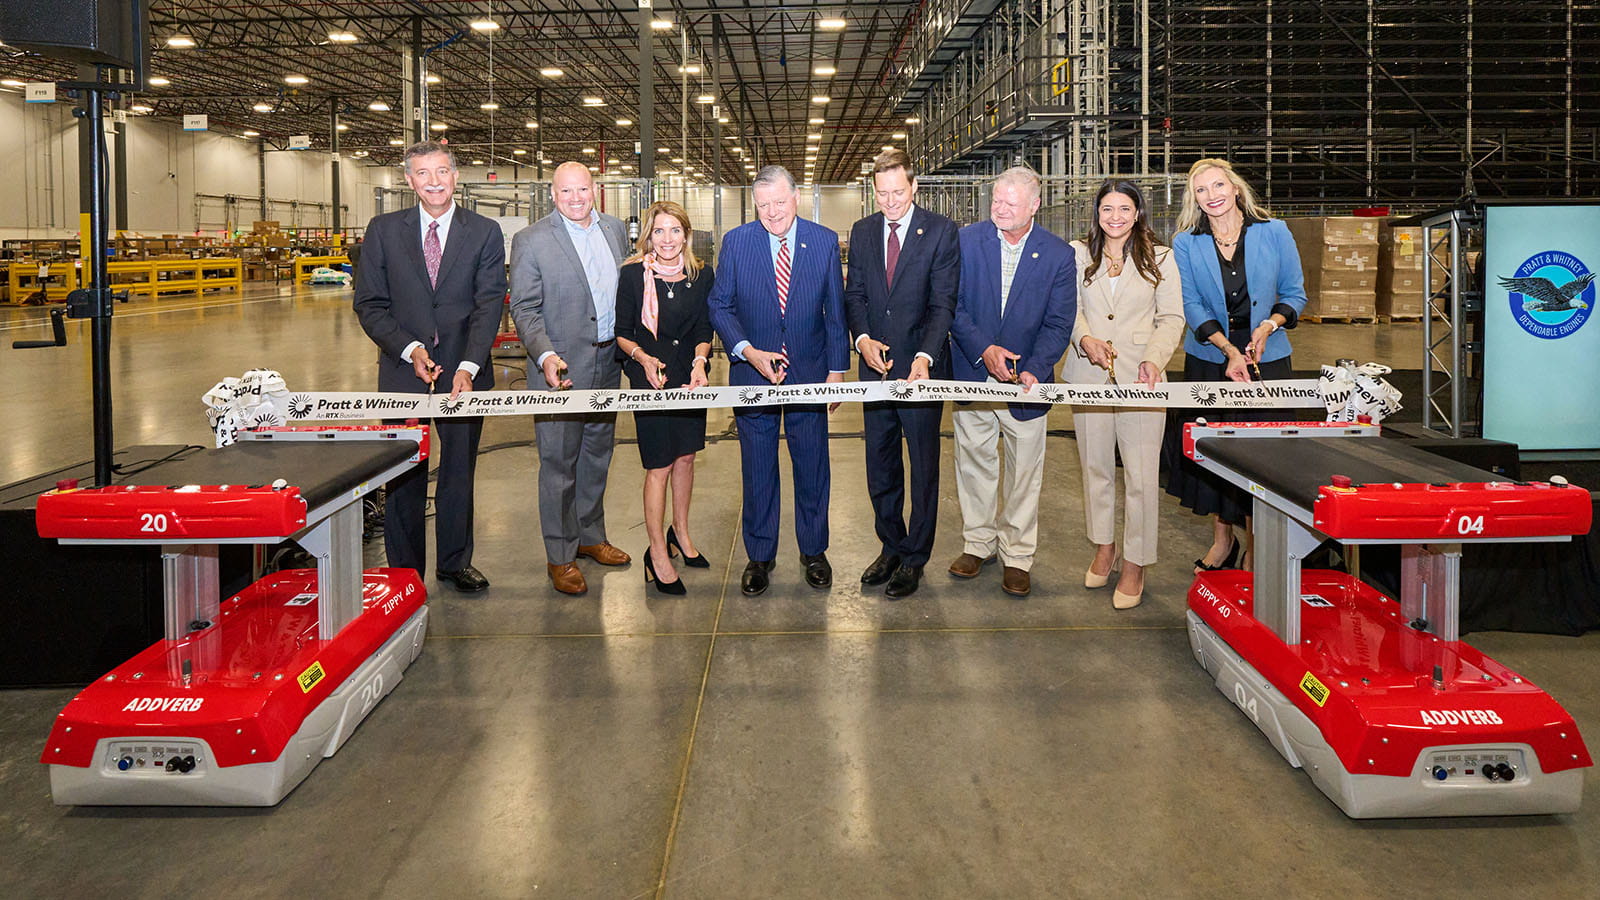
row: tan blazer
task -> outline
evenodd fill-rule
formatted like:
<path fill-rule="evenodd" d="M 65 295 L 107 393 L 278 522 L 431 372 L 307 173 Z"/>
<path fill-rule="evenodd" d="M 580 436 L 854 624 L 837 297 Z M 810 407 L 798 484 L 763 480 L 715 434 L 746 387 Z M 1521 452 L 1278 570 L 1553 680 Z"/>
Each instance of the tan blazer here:
<path fill-rule="evenodd" d="M 1090 258 L 1084 241 L 1072 241 L 1071 245 L 1077 257 L 1079 274 L 1078 309 L 1072 341 L 1063 364 L 1062 376 L 1071 383 L 1102 384 L 1110 381 L 1109 372 L 1091 363 L 1081 350 L 1080 340 L 1087 335 L 1112 342 L 1118 354 L 1115 365 L 1118 384 L 1129 385 L 1137 381 L 1139 363 L 1149 361 L 1163 372 L 1182 339 L 1185 324 L 1179 272 L 1169 247 L 1157 247 L 1158 269 L 1162 277 L 1159 286 L 1152 286 L 1129 260 L 1112 295 L 1104 262 L 1087 285 L 1080 280 Z"/>

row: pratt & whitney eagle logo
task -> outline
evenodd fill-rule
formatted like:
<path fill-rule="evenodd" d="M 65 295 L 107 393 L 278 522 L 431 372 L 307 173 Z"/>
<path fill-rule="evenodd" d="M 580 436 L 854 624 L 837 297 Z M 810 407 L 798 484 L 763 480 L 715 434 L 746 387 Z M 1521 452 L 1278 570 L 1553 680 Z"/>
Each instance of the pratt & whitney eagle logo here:
<path fill-rule="evenodd" d="M 890 385 L 889 392 L 896 400 L 907 400 L 911 398 L 915 391 L 914 386 L 907 382 L 897 380 Z"/>
<path fill-rule="evenodd" d="M 293 419 L 298 420 L 308 418 L 313 410 L 313 404 L 310 396 L 304 393 L 300 393 L 293 396 L 288 405 L 289 416 Z"/>
<path fill-rule="evenodd" d="M 1204 385 L 1195 385 L 1190 389 L 1190 393 L 1193 400 L 1202 406 L 1211 406 L 1218 402 L 1219 396 L 1217 392 L 1214 388 Z"/>
<path fill-rule="evenodd" d="M 1508 290 L 1511 313 L 1518 325 L 1535 337 L 1551 340 L 1567 337 L 1577 331 L 1588 318 L 1596 299 L 1595 274 L 1572 254 L 1560 251 L 1546 251 L 1534 255 L 1517 268 L 1513 276 L 1498 278 L 1499 284 Z"/>

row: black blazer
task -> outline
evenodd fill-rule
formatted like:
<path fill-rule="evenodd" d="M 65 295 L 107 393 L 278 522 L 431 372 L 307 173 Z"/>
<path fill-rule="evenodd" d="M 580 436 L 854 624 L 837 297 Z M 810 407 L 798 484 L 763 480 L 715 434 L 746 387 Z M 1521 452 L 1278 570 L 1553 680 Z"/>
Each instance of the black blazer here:
<path fill-rule="evenodd" d="M 950 378 L 948 339 L 956 304 L 960 273 L 958 228 L 953 221 L 919 206 L 915 209 L 902 242 L 892 289 L 887 283 L 884 241 L 884 215 L 880 212 L 860 220 L 852 227 L 845 298 L 846 313 L 852 343 L 863 333 L 890 346 L 890 378 L 905 378 L 917 352 L 925 352 L 934 360 L 929 370 L 932 378 Z M 859 378 L 875 380 L 880 376 L 862 361 L 859 366 Z"/>
<path fill-rule="evenodd" d="M 673 283 L 674 298 L 668 299 L 657 283 L 659 314 L 657 332 L 654 336 L 642 323 L 643 283 L 643 264 L 637 261 L 625 265 L 620 269 L 616 303 L 615 335 L 638 343 L 646 353 L 660 360 L 667 368 L 666 387 L 682 387 L 688 383 L 697 344 L 710 342 L 713 335 L 707 300 L 715 277 L 711 265 L 702 265 L 693 278 Z M 650 385 L 641 366 L 619 350 L 630 384 L 636 388 L 649 389 Z"/>
<path fill-rule="evenodd" d="M 473 383 L 476 390 L 493 389 L 495 377 L 488 358 L 503 312 L 507 294 L 503 232 L 496 222 L 456 205 L 434 289 L 429 283 L 423 253 L 418 207 L 377 216 L 370 221 L 365 234 L 361 264 L 357 267 L 353 306 L 363 329 L 380 348 L 378 385 L 380 391 L 423 392 L 427 387 L 400 355 L 412 341 L 421 341 L 432 359 L 443 368 L 441 386 L 447 388 L 462 360 L 475 362 L 481 368 Z"/>

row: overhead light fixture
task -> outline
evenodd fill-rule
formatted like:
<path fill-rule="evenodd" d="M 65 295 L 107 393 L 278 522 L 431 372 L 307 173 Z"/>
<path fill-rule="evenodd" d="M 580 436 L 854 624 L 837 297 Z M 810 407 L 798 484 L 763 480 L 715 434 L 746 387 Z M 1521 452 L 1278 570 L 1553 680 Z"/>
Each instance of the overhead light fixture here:
<path fill-rule="evenodd" d="M 159 76 L 152 76 L 147 79 L 147 85 L 154 87 L 162 87 L 169 86 L 171 83 L 169 79 Z M 22 84 L 20 81 L 18 85 Z"/>
<path fill-rule="evenodd" d="M 680 74 L 686 74 L 697 75 L 701 73 L 702 69 L 700 65 L 696 64 L 689 64 L 677 67 Z"/>
<path fill-rule="evenodd" d="M 595 148 L 591 147 L 581 147 L 581 153 L 588 155 L 592 155 L 596 153 Z"/>
<path fill-rule="evenodd" d="M 813 75 L 825 77 L 835 75 L 837 70 L 835 66 L 829 65 L 819 65 L 813 67 L 812 72 Z"/>
<path fill-rule="evenodd" d="M 808 124 L 815 125 L 819 125 L 824 124 L 825 120 L 823 117 L 817 116 L 808 119 Z"/>
<path fill-rule="evenodd" d="M 397 138 L 393 138 L 388 141 L 388 145 L 397 147 L 404 146 L 404 140 Z"/>
<path fill-rule="evenodd" d="M 186 49 L 195 47 L 196 43 L 194 39 L 186 35 L 172 35 L 166 39 L 166 45 L 171 48 Z"/>
<path fill-rule="evenodd" d="M 20 80 L 7 78 L 7 79 L 0 80 L 0 84 L 7 87 L 20 88 L 25 87 L 26 83 Z"/>
<path fill-rule="evenodd" d="M 291 85 L 303 85 L 308 84 L 310 79 L 306 76 L 298 74 L 284 75 L 284 82 Z"/>
<path fill-rule="evenodd" d="M 369 104 L 368 109 L 375 112 L 385 112 L 390 111 L 391 107 L 385 102 L 377 101 Z"/>
<path fill-rule="evenodd" d="M 593 173 L 598 173 L 598 166 L 591 165 L 588 166 L 588 170 Z"/>
<path fill-rule="evenodd" d="M 615 158 L 611 158 L 607 160 L 607 165 L 615 166 L 619 164 L 619 160 Z"/>
<path fill-rule="evenodd" d="M 624 164 L 619 167 L 623 171 L 633 171 L 633 166 L 629 164 Z"/>
<path fill-rule="evenodd" d="M 130 107 L 131 111 L 141 113 L 148 113 L 153 112 L 153 108 L 144 104 L 135 104 Z"/>
<path fill-rule="evenodd" d="M 682 157 L 673 157 L 669 159 L 671 162 L 680 164 L 684 161 Z"/>
<path fill-rule="evenodd" d="M 822 30 L 841 30 L 845 28 L 847 24 L 845 19 L 839 18 L 823 18 L 818 20 L 817 27 Z"/>
<path fill-rule="evenodd" d="M 357 37 L 353 33 L 346 31 L 334 31 L 327 34 L 328 42 L 345 44 L 357 42 Z"/>
<path fill-rule="evenodd" d="M 606 105 L 606 101 L 600 97 L 591 96 L 582 98 L 583 105 L 589 107 L 598 107 Z"/>
<path fill-rule="evenodd" d="M 342 123 L 336 125 L 336 131 L 349 131 L 349 125 Z"/>
<path fill-rule="evenodd" d="M 814 104 L 826 104 L 831 102 L 831 97 L 823 95 L 816 95 L 811 98 L 811 102 Z"/>
<path fill-rule="evenodd" d="M 904 140 L 907 138 L 907 134 L 902 132 L 894 133 L 891 137 L 895 140 Z"/>
<path fill-rule="evenodd" d="M 538 128 L 540 123 L 536 122 L 524 122 L 522 126 L 524 128 Z"/>
<path fill-rule="evenodd" d="M 554 78 L 564 76 L 564 71 L 558 67 L 550 66 L 539 69 L 540 75 L 549 78 Z"/>
<path fill-rule="evenodd" d="M 356 157 L 360 157 L 364 158 L 369 155 L 369 151 L 365 150 L 357 150 L 352 155 Z"/>
<path fill-rule="evenodd" d="M 668 30 L 673 28 L 673 23 L 670 19 L 660 18 L 654 18 L 651 23 L 651 28 L 658 31 L 663 30 Z"/>
<path fill-rule="evenodd" d="M 820 141 L 822 135 L 819 133 L 808 133 L 806 137 L 808 141 Z"/>
<path fill-rule="evenodd" d="M 269 104 L 264 102 L 260 102 L 253 105 L 252 109 L 257 112 L 264 113 L 268 113 L 273 111 L 273 107 Z"/>
<path fill-rule="evenodd" d="M 657 146 L 657 152 L 665 154 L 671 152 L 670 148 L 665 146 Z"/>
<path fill-rule="evenodd" d="M 487 111 L 499 110 L 499 104 L 491 101 L 480 104 L 480 109 Z"/>
<path fill-rule="evenodd" d="M 425 82 L 428 84 L 438 84 L 442 82 L 442 78 L 435 74 L 429 74 L 425 76 Z"/>
<path fill-rule="evenodd" d="M 445 131 L 449 126 L 445 123 L 434 123 L 430 125 L 430 129 L 434 131 Z"/>
<path fill-rule="evenodd" d="M 896 147 L 892 145 L 884 145 L 880 148 L 884 151 L 891 151 L 896 149 Z"/>
<path fill-rule="evenodd" d="M 905 119 L 905 124 L 912 124 L 912 125 L 921 123 L 920 117 L 912 116 Z"/>
<path fill-rule="evenodd" d="M 483 165 L 484 161 L 480 159 L 473 159 L 470 164 L 473 165 Z"/>
<path fill-rule="evenodd" d="M 257 131 L 251 130 L 247 130 L 242 133 L 242 136 L 250 138 L 260 137 L 261 133 Z"/>
<path fill-rule="evenodd" d="M 619 118 L 615 120 L 615 124 L 620 127 L 624 127 L 631 126 L 633 123 L 631 119 L 625 118 Z"/>
<path fill-rule="evenodd" d="M 525 149 L 519 149 L 521 148 L 512 150 L 514 155 L 526 155 L 528 151 Z"/>
<path fill-rule="evenodd" d="M 723 116 L 719 116 L 717 120 L 720 124 L 728 124 L 731 120 L 727 117 Z"/>
<path fill-rule="evenodd" d="M 715 96 L 711 94 L 701 94 L 696 97 L 696 104 L 711 104 L 716 102 Z"/>
<path fill-rule="evenodd" d="M 474 20 L 470 22 L 470 26 L 473 30 L 481 33 L 497 31 L 501 27 L 498 22 L 487 18 Z"/>

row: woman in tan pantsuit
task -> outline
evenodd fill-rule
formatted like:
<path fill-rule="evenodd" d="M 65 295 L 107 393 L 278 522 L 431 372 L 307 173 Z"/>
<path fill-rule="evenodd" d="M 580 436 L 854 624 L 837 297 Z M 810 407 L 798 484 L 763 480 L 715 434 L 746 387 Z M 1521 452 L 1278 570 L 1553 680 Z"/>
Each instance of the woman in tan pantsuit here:
<path fill-rule="evenodd" d="M 1071 383 L 1131 385 L 1138 381 L 1154 388 L 1179 344 L 1185 324 L 1178 270 L 1169 248 L 1157 245 L 1142 193 L 1131 182 L 1109 180 L 1097 192 L 1088 232 L 1084 240 L 1072 242 L 1081 279 L 1076 325 L 1062 374 Z M 1085 576 L 1086 588 L 1106 586 L 1118 559 L 1114 537 L 1116 458 L 1119 449 L 1124 465 L 1125 517 L 1121 572 L 1112 596 L 1115 609 L 1131 609 L 1142 601 L 1145 568 L 1157 560 L 1158 468 L 1166 415 L 1162 409 L 1074 406 L 1074 424 L 1082 471 L 1088 535 L 1098 548 Z"/>

